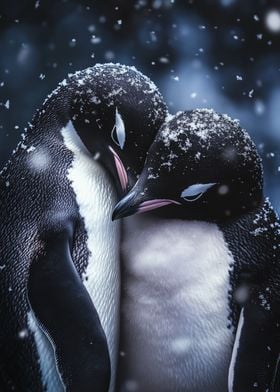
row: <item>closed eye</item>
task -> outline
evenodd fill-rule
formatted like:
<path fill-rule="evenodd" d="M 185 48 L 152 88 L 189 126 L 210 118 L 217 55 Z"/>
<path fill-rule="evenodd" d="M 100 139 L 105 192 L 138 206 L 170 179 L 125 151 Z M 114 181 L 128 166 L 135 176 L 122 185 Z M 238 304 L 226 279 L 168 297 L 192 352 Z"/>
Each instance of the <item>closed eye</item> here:
<path fill-rule="evenodd" d="M 187 201 L 192 202 L 197 200 L 209 189 L 215 185 L 217 184 L 215 183 L 209 183 L 205 184 L 194 184 L 184 189 L 181 194 L 180 197 Z"/>
<path fill-rule="evenodd" d="M 111 137 L 115 144 L 119 146 L 122 150 L 124 148 L 125 140 L 126 136 L 125 127 L 123 120 L 120 113 L 119 114 L 118 110 L 116 106 L 115 119 L 115 124 L 113 128 L 111 133 Z"/>

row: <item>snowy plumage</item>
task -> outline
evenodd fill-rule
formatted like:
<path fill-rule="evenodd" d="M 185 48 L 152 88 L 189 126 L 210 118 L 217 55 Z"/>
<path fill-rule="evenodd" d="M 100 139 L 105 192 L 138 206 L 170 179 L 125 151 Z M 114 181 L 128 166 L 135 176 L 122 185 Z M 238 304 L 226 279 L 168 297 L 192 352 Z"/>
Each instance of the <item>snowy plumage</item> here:
<path fill-rule="evenodd" d="M 119 236 L 118 225 L 110 221 L 111 210 L 117 194 L 129 189 L 143 164 L 147 150 L 166 115 L 166 108 L 162 98 L 156 87 L 149 79 L 134 68 L 116 64 L 98 64 L 93 67 L 68 76 L 48 97 L 36 115 L 11 158 L 0 172 L 0 301 L 3 320 L 0 326 L 0 385 L 3 390 L 29 391 L 31 385 L 34 390 L 58 391 L 60 387 L 69 391 L 89 392 L 94 388 L 99 391 L 113 390 L 115 381 L 118 326 L 119 280 Z M 118 146 L 110 134 L 115 125 L 118 129 L 120 141 Z"/>
<path fill-rule="evenodd" d="M 156 215 L 142 216 L 126 223 L 128 241 L 123 244 L 123 299 L 121 333 L 120 382 L 124 387 L 123 391 L 128 391 L 132 381 L 135 388 L 140 384 L 140 390 L 183 391 L 201 392 L 212 391 L 248 392 L 279 391 L 278 361 L 280 350 L 279 332 L 280 322 L 280 297 L 279 293 L 280 277 L 280 239 L 279 220 L 268 201 L 263 200 L 262 165 L 255 146 L 249 136 L 236 122 L 207 108 L 179 113 L 163 124 L 148 152 L 144 168 L 135 186 L 115 207 L 113 218 L 119 218 L 144 212 L 147 205 Z M 132 223 L 136 229 L 136 233 L 132 233 Z"/>
<path fill-rule="evenodd" d="M 91 155 L 86 151 L 80 140 L 71 122 L 69 122 L 61 131 L 63 136 L 65 145 L 74 155 L 72 166 L 69 170 L 68 177 L 76 197 L 77 202 L 79 206 L 79 212 L 84 221 L 85 227 L 87 234 L 87 244 L 90 254 L 87 267 L 83 274 L 83 278 L 84 284 L 94 304 L 100 318 L 101 324 L 107 339 L 111 363 L 111 386 L 109 391 L 114 391 L 114 384 L 116 376 L 117 356 L 119 337 L 119 308 L 120 286 L 120 265 L 119 252 L 120 230 L 119 222 L 111 223 L 111 214 L 113 207 L 117 200 L 114 186 L 110 178 L 102 166 L 92 159 Z"/>
<path fill-rule="evenodd" d="M 124 240 L 122 247 L 123 271 L 123 287 L 121 321 L 122 330 L 120 352 L 121 391 L 129 391 L 128 385 L 132 380 L 139 390 L 148 392 L 157 391 L 167 392 L 174 391 L 225 392 L 227 383 L 227 374 L 229 366 L 234 335 L 232 330 L 228 328 L 229 305 L 226 299 L 230 286 L 228 271 L 234 260 L 224 241 L 223 234 L 215 224 L 196 221 L 171 220 L 142 215 L 129 218 L 125 221 Z"/>

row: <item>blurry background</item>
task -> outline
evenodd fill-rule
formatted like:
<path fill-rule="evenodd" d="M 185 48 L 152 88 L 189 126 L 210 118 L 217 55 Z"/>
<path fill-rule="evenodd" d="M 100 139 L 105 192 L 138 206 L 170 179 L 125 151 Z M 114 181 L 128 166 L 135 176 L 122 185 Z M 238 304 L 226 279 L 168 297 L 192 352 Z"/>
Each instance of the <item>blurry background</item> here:
<path fill-rule="evenodd" d="M 280 211 L 280 2 L 260 0 L 153 0 L 119 1 L 97 0 L 86 1 L 78 0 L 5 0 L 0 3 L 0 167 L 4 163 L 17 143 L 24 128 L 44 99 L 68 73 L 93 65 L 97 62 L 119 62 L 134 66 L 152 78 L 159 87 L 169 105 L 170 111 L 200 107 L 208 107 L 240 119 L 241 125 L 247 129 L 257 144 L 260 153 L 264 160 L 266 191 L 275 207 Z"/>

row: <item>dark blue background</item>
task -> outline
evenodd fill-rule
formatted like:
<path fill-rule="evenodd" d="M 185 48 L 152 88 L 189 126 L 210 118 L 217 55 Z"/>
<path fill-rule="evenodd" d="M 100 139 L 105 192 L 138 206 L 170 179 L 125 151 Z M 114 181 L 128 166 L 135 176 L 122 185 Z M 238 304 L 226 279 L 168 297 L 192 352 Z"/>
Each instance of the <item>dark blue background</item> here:
<path fill-rule="evenodd" d="M 271 12 L 280 12 L 280 2 L 259 0 L 175 1 L 169 0 L 105 1 L 79 1 L 71 0 L 49 1 L 45 0 L 19 1 L 1 1 L 0 13 L 0 166 L 4 163 L 19 140 L 20 134 L 46 96 L 66 74 L 93 65 L 97 62 L 119 62 L 135 66 L 153 79 L 160 88 L 172 112 L 195 107 L 209 107 L 240 119 L 241 125 L 247 129 L 257 144 L 264 161 L 266 190 L 276 208 L 280 210 L 280 64 L 280 33 L 277 29 L 277 21 L 271 25 Z"/>

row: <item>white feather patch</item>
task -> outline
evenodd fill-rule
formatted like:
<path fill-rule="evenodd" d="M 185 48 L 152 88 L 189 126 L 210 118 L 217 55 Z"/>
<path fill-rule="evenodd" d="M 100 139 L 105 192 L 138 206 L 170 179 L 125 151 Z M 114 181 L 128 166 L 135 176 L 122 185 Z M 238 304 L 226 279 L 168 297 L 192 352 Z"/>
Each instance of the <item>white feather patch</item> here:
<path fill-rule="evenodd" d="M 116 106 L 115 119 L 115 124 L 118 141 L 120 148 L 123 149 L 125 142 L 126 135 L 125 130 L 125 126 L 122 118 Z"/>
<path fill-rule="evenodd" d="M 190 197 L 205 193 L 208 189 L 217 184 L 215 183 L 209 183 L 205 184 L 195 184 L 188 187 L 182 191 L 181 196 L 182 197 Z"/>
<path fill-rule="evenodd" d="M 192 391 L 223 392 L 227 390 L 228 371 L 234 338 L 231 330 L 227 328 L 229 311 L 227 298 L 230 284 L 228 271 L 233 262 L 233 258 L 217 225 L 204 222 L 172 219 L 160 219 L 148 214 L 129 217 L 124 220 L 124 227 L 122 253 L 124 264 L 122 279 L 124 288 L 122 302 L 122 320 L 121 324 L 123 340 L 121 348 L 125 355 L 126 367 L 123 372 L 122 384 L 131 379 L 138 383 L 138 391 Z"/>
<path fill-rule="evenodd" d="M 120 271 L 119 249 L 120 233 L 120 226 L 119 222 L 111 222 L 111 215 L 117 200 L 111 180 L 104 168 L 97 162 L 93 158 L 85 149 L 71 121 L 61 131 L 63 136 L 65 145 L 74 155 L 74 161 L 68 173 L 68 177 L 76 196 L 80 214 L 83 218 L 88 238 L 87 242 L 87 246 L 90 252 L 87 269 L 84 274 L 84 278 L 83 282 L 90 296 L 99 316 L 101 324 L 106 336 L 111 362 L 111 380 L 109 392 L 113 392 L 116 374 L 118 350 L 119 322 Z"/>
<path fill-rule="evenodd" d="M 244 323 L 244 307 L 241 311 L 240 315 L 239 322 L 235 339 L 230 366 L 229 368 L 228 385 L 228 390 L 229 392 L 233 392 L 234 374 L 234 373 L 236 362 L 237 355 L 240 343 L 240 339 Z"/>
<path fill-rule="evenodd" d="M 56 363 L 55 358 L 54 348 L 49 340 L 45 334 L 41 329 L 37 323 L 36 318 L 30 310 L 27 315 L 29 329 L 33 334 L 35 341 L 39 358 L 39 363 L 42 376 L 42 382 L 47 392 L 64 392 L 65 388 L 60 376 Z"/>

